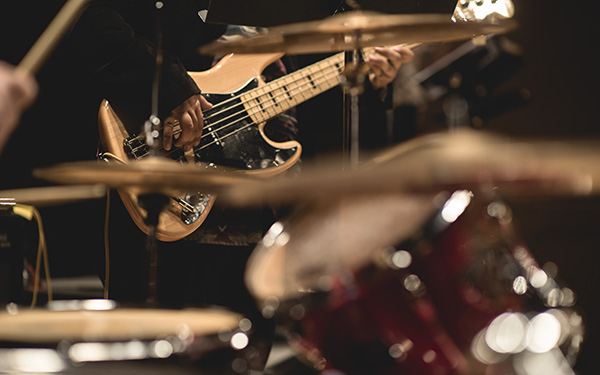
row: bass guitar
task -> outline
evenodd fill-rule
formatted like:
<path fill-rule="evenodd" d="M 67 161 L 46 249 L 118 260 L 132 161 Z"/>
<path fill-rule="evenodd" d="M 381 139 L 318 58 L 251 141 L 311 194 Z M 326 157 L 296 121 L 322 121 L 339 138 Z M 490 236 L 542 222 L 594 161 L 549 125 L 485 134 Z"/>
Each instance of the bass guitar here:
<path fill-rule="evenodd" d="M 280 52 L 271 54 L 241 55 L 230 54 L 221 59 L 214 67 L 206 71 L 189 73 L 201 89 L 205 98 L 213 104 L 212 108 L 203 112 L 204 128 L 200 144 L 187 152 L 175 147 L 165 154 L 176 161 L 196 163 L 199 168 L 217 168 L 221 166 L 233 167 L 237 170 L 262 177 L 276 176 L 287 170 L 299 160 L 303 148 L 297 141 L 275 142 L 267 137 L 264 130 L 266 121 L 273 118 L 289 109 L 338 85 L 341 81 L 341 73 L 344 67 L 344 53 L 340 53 L 267 83 L 260 76 L 266 67 L 283 56 Z M 203 223 L 213 206 L 216 196 L 196 191 L 186 192 L 173 192 L 168 206 L 160 215 L 155 237 L 162 241 L 176 241 L 192 233 Z M 130 134 L 124 121 L 120 118 L 107 100 L 103 100 L 99 109 L 99 135 L 105 154 L 123 162 L 142 159 L 150 154 L 143 135 Z M 134 192 L 125 189 L 117 191 L 132 219 L 141 230 L 148 234 L 148 229 L 145 220 L 147 213 L 138 203 L 138 197 Z"/>

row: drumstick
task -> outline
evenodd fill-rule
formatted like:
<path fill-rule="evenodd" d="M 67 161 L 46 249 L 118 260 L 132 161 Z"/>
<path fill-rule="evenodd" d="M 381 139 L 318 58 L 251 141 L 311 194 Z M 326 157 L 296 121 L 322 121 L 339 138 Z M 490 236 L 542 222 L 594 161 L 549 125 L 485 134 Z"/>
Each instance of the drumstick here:
<path fill-rule="evenodd" d="M 49 54 L 55 47 L 64 31 L 75 18 L 78 12 L 88 0 L 68 0 L 59 11 L 55 17 L 41 35 L 19 64 L 17 68 L 25 71 L 32 75 L 36 73 L 45 61 Z"/>

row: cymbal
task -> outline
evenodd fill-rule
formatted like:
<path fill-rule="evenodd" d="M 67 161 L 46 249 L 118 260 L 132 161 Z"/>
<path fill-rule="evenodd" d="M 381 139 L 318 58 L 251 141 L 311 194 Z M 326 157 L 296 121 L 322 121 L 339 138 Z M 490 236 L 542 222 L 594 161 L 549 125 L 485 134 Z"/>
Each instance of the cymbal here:
<path fill-rule="evenodd" d="M 69 162 L 34 170 L 33 175 L 38 178 L 57 183 L 66 184 L 103 184 L 111 188 L 130 188 L 141 193 L 165 193 L 172 194 L 173 190 L 198 189 L 208 193 L 217 193 L 230 185 L 249 181 L 250 177 L 234 172 L 228 173 L 227 169 L 220 167 L 202 167 L 195 164 L 182 164 L 173 160 L 160 157 L 150 157 L 137 161 L 132 161 L 126 164 L 89 161 Z"/>
<path fill-rule="evenodd" d="M 239 324 L 241 318 L 238 314 L 222 310 L 202 309 L 173 310 L 161 309 L 125 308 L 109 310 L 53 310 L 41 309 L 22 310 L 15 313 L 0 312 L 0 339 L 7 341 L 34 343 L 56 343 L 62 340 L 68 340 L 72 342 L 117 342 L 123 340 L 151 340 L 171 336 L 177 336 L 184 328 L 196 335 L 206 335 L 235 330 Z"/>
<path fill-rule="evenodd" d="M 338 160 L 333 160 L 316 165 L 306 165 L 299 176 L 270 180 L 266 183 L 258 181 L 232 186 L 220 197 L 234 205 L 279 204 L 336 199 L 342 197 L 369 195 L 377 193 L 427 193 L 456 189 L 474 189 L 514 196 L 590 195 L 600 193 L 600 140 L 594 141 L 513 140 L 491 133 L 464 130 L 424 135 L 405 142 L 382 152 L 352 170 L 344 169 Z"/>
<path fill-rule="evenodd" d="M 84 200 L 102 198 L 106 195 L 106 187 L 101 184 L 96 184 L 92 185 L 70 186 L 59 186 L 41 187 L 27 188 L 4 190 L 0 190 L 0 204 L 3 201 L 40 207 L 58 205 Z"/>
<path fill-rule="evenodd" d="M 508 32 L 516 27 L 516 22 L 510 19 L 498 20 L 466 21 L 453 22 L 449 16 L 440 14 L 385 14 L 368 11 L 351 11 L 316 21 L 289 24 L 271 28 L 259 35 L 235 39 L 228 41 L 215 41 L 200 47 L 197 52 L 208 55 L 220 55 L 230 53 L 268 53 L 281 52 L 291 54 L 324 53 L 355 50 L 366 47 L 415 43 L 449 42 L 463 40 L 478 36 Z"/>

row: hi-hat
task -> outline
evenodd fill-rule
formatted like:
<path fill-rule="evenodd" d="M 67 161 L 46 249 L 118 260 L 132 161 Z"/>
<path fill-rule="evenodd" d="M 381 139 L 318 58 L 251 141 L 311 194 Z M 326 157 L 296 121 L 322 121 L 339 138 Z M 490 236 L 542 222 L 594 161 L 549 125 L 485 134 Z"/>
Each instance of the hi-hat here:
<path fill-rule="evenodd" d="M 500 20 L 465 21 L 453 22 L 448 15 L 436 14 L 386 14 L 364 11 L 351 11 L 316 21 L 289 24 L 271 28 L 259 35 L 225 41 L 215 41 L 200 47 L 199 53 L 210 55 L 220 55 L 230 53 L 270 53 L 281 52 L 291 54 L 324 53 L 354 50 L 367 47 L 415 43 L 428 43 L 460 41 L 483 35 L 506 33 L 516 27 L 516 22 L 508 19 Z"/>
<path fill-rule="evenodd" d="M 196 189 L 209 193 L 217 193 L 233 184 L 247 182 L 250 178 L 239 173 L 232 172 L 220 167 L 202 167 L 195 164 L 184 164 L 168 159 L 160 157 L 150 157 L 137 161 L 132 161 L 126 164 L 91 161 L 68 162 L 34 170 L 34 177 L 61 184 L 103 184 L 108 187 L 117 189 L 126 188 L 142 193 L 165 193 L 172 194 L 173 190 Z"/>

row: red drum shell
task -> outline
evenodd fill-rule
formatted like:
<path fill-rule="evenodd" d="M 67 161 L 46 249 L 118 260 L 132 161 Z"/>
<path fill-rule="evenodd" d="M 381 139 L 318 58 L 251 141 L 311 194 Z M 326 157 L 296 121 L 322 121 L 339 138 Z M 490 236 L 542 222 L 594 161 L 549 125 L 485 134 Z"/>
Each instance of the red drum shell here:
<path fill-rule="evenodd" d="M 406 373 L 449 374 L 511 372 L 512 364 L 482 362 L 472 351 L 472 346 L 494 319 L 505 313 L 519 312 L 529 316 L 550 309 L 548 302 L 535 287 L 520 291 L 514 287 L 519 279 L 529 280 L 531 270 L 541 270 L 526 247 L 521 243 L 512 228 L 510 209 L 500 201 L 483 199 L 461 189 L 450 194 L 428 195 L 385 195 L 346 199 L 319 205 L 274 225 L 253 253 L 248 263 L 246 278 L 248 287 L 263 307 L 263 314 L 277 318 L 290 334 L 290 342 L 297 346 L 317 368 L 336 368 L 350 375 L 367 373 L 388 374 Z M 503 354 L 496 357 L 511 357 Z"/>

